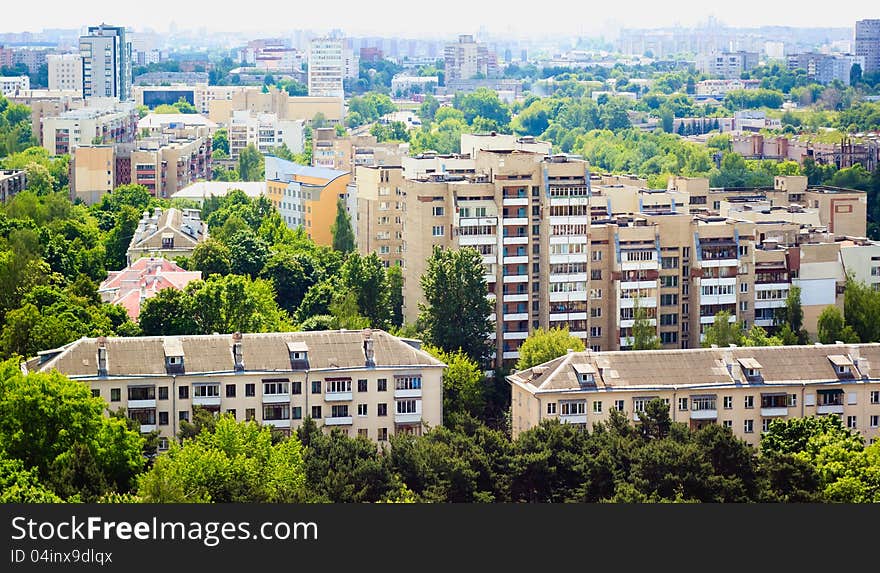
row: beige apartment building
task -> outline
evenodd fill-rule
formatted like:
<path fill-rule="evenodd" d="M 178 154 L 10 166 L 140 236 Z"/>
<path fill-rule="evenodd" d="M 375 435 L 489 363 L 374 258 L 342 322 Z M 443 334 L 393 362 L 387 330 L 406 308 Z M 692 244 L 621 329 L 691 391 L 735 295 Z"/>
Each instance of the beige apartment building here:
<path fill-rule="evenodd" d="M 71 90 L 77 92 L 82 98 L 83 88 L 83 70 L 82 57 L 78 54 L 69 53 L 71 54 L 51 54 L 47 55 L 48 83 L 48 90 Z"/>
<path fill-rule="evenodd" d="M 208 103 L 208 115 L 211 120 L 221 125 L 228 125 L 234 111 L 241 111 L 245 110 L 257 113 L 274 113 L 282 120 L 303 120 L 309 125 L 318 113 L 322 114 L 331 126 L 343 121 L 345 112 L 343 97 L 290 96 L 286 91 L 282 91 L 272 86 L 266 94 L 262 92 L 261 88 L 253 87 L 233 93 L 230 99 L 215 99 Z"/>
<path fill-rule="evenodd" d="M 44 118 L 58 116 L 72 109 L 77 109 L 85 106 L 86 101 L 81 97 L 83 93 L 69 90 L 42 90 L 33 89 L 19 91 L 13 96 L 6 97 L 12 102 L 27 105 L 31 110 L 32 132 L 41 146 L 43 144 L 42 133 L 42 122 Z"/>
<path fill-rule="evenodd" d="M 137 105 L 145 105 L 151 109 L 163 104 L 172 105 L 182 99 L 193 105 L 199 113 L 207 116 L 210 112 L 211 102 L 218 101 L 231 101 L 234 95 L 250 88 L 246 86 L 214 86 L 206 84 L 173 84 L 169 86 L 132 85 L 132 97 Z"/>
<path fill-rule="evenodd" d="M 880 344 L 822 344 L 810 346 L 762 347 L 740 347 L 630 352 L 574 352 L 507 377 L 512 389 L 512 423 L 514 436 L 549 418 L 592 428 L 595 423 L 607 420 L 612 410 L 619 410 L 635 422 L 650 400 L 658 398 L 667 403 L 672 420 L 697 428 L 707 424 L 720 424 L 731 429 L 736 436 L 756 446 L 772 421 L 816 415 L 835 415 L 869 442 L 877 438 L 880 421 Z"/>
<path fill-rule="evenodd" d="M 403 222 L 406 216 L 403 171 L 401 166 L 359 166 L 355 169 L 356 179 L 356 217 L 353 221 L 357 236 L 357 244 L 363 254 L 376 253 L 385 267 L 402 266 L 404 258 Z"/>
<path fill-rule="evenodd" d="M 822 187 L 808 188 L 804 177 L 778 177 L 772 189 L 713 189 L 706 179 L 673 178 L 668 189 L 650 190 L 637 177 L 592 175 L 587 164 L 577 157 L 498 148 L 490 150 L 475 149 L 473 158 L 429 155 L 405 159 L 401 185 L 404 199 L 403 225 L 380 211 L 368 211 L 380 189 L 397 189 L 397 174 L 388 171 L 389 182 L 375 182 L 384 170 L 364 171 L 364 183 L 358 182 L 358 235 L 361 252 L 372 252 L 402 235 L 405 321 L 415 322 L 423 295 L 418 281 L 435 246 L 454 249 L 473 245 L 483 257 L 490 298 L 494 304 L 496 358 L 510 365 L 519 357 L 518 346 L 534 329 L 565 326 L 596 352 L 631 348 L 636 314 L 643 309 L 664 348 L 699 348 L 718 311 L 728 311 L 731 321 L 768 328 L 779 324 L 779 312 L 793 286 L 800 287 L 805 329 L 815 338 L 819 314 L 830 304 L 842 308 L 846 269 L 840 254 L 842 244 L 864 249 L 866 196 L 864 192 Z"/>
<path fill-rule="evenodd" d="M 208 224 L 200 219 L 200 211 L 196 209 L 182 209 L 171 208 L 164 210 L 156 206 L 151 213 L 145 211 L 142 218 L 139 222 L 127 251 L 127 262 L 129 266 L 139 258 L 146 256 L 167 258 L 171 260 L 179 256 L 191 256 L 193 251 L 198 244 L 208 239 Z"/>
<path fill-rule="evenodd" d="M 111 102 L 100 100 L 93 100 L 92 105 L 78 109 L 72 109 L 57 116 L 42 118 L 42 146 L 52 155 L 68 154 L 74 147 L 92 145 L 98 143 L 130 143 L 134 141 L 137 133 L 138 113 L 132 102 Z"/>
<path fill-rule="evenodd" d="M 129 417 L 140 422 L 142 432 L 160 431 L 160 450 L 165 450 L 179 431 L 181 420 L 191 420 L 195 406 L 233 415 L 239 421 L 254 420 L 290 435 L 310 416 L 324 430 L 338 429 L 352 436 L 364 436 L 380 443 L 399 433 L 422 433 L 422 428 L 442 425 L 442 375 L 445 365 L 420 349 L 418 341 L 396 338 L 380 330 L 335 331 L 120 338 L 83 338 L 58 349 L 43 351 L 22 366 L 31 371 L 56 370 L 91 387 L 93 395 L 103 398 L 111 409 L 125 408 Z"/>
<path fill-rule="evenodd" d="M 347 136 L 337 136 L 334 128 L 318 128 L 313 131 L 312 166 L 355 172 L 356 167 L 363 166 L 400 166 L 408 151 L 408 144 L 390 143 L 378 143 L 376 138 L 371 135 Z"/>
<path fill-rule="evenodd" d="M 25 170 L 0 170 L 0 202 L 5 202 L 27 188 L 27 174 Z"/>

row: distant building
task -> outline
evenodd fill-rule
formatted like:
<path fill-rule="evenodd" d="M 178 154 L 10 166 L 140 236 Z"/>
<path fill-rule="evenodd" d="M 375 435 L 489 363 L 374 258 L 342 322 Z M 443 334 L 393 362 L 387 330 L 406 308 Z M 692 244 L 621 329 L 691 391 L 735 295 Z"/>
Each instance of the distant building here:
<path fill-rule="evenodd" d="M 392 95 L 409 92 L 422 93 L 432 93 L 439 84 L 439 76 L 413 76 L 402 74 L 398 74 L 392 78 L 391 85 L 391 91 Z"/>
<path fill-rule="evenodd" d="M 0 202 L 4 202 L 11 198 L 20 192 L 26 189 L 27 185 L 27 175 L 25 170 L 0 170 Z"/>
<path fill-rule="evenodd" d="M 83 92 L 83 68 L 81 54 L 59 54 L 57 55 L 49 55 L 47 59 L 48 73 L 48 86 L 49 90 L 71 90 L 77 92 L 81 95 Z"/>
<path fill-rule="evenodd" d="M 880 72 L 880 19 L 867 19 L 857 21 L 855 27 L 855 55 L 863 57 L 864 59 L 863 73 L 867 74 Z"/>
<path fill-rule="evenodd" d="M 841 82 L 845 85 L 849 85 L 852 65 L 858 64 L 864 68 L 865 60 L 864 56 L 842 55 L 833 55 L 810 52 L 789 55 L 787 59 L 787 66 L 789 70 L 804 69 L 807 73 L 807 77 L 818 83 L 826 84 L 836 80 Z"/>
<path fill-rule="evenodd" d="M 88 107 L 66 111 L 57 116 L 44 118 L 42 124 L 42 146 L 53 155 L 67 154 L 76 146 L 117 143 L 131 143 L 135 140 L 139 115 L 135 105 L 130 102 L 108 101 L 94 98 Z"/>
<path fill-rule="evenodd" d="M 345 136 L 338 136 L 333 128 L 319 128 L 313 130 L 312 166 L 353 172 L 356 166 L 369 166 L 373 165 L 386 166 L 400 166 L 403 158 L 408 153 L 408 144 L 394 143 L 378 143 L 376 137 L 371 135 Z"/>
<path fill-rule="evenodd" d="M 103 25 L 88 27 L 88 34 L 80 37 L 80 52 L 83 68 L 83 97 L 115 97 L 121 100 L 129 100 L 132 80 L 131 45 L 127 39 L 125 27 Z"/>
<path fill-rule="evenodd" d="M 697 69 L 702 73 L 727 79 L 739 78 L 743 72 L 749 71 L 755 68 L 759 62 L 758 54 L 755 52 L 737 51 L 739 52 L 713 52 L 701 54 L 697 57 L 696 64 Z"/>
<path fill-rule="evenodd" d="M 698 82 L 695 87 L 696 93 L 695 95 L 699 97 L 710 97 L 723 99 L 725 95 L 731 91 L 740 90 L 749 90 L 758 89 L 761 84 L 761 80 L 744 80 L 738 79 L 712 80 L 705 80 Z"/>
<path fill-rule="evenodd" d="M 230 93 L 230 97 L 215 97 L 208 102 L 209 118 L 220 125 L 228 126 L 235 111 L 245 111 L 276 114 L 279 120 L 303 120 L 308 126 L 320 113 L 330 126 L 343 122 L 345 110 L 343 97 L 290 96 L 287 92 L 271 86 L 265 94 L 260 87 L 251 87 Z"/>
<path fill-rule="evenodd" d="M 445 62 L 445 78 L 447 83 L 451 81 L 473 79 L 478 77 L 487 78 L 496 75 L 498 70 L 497 58 L 489 51 L 487 46 L 476 42 L 472 35 L 460 35 L 456 43 L 448 44 L 445 48 L 444 56 Z"/>
<path fill-rule="evenodd" d="M 252 199 L 256 199 L 266 194 L 266 181 L 252 182 L 248 182 L 236 181 L 232 182 L 218 181 L 197 181 L 187 186 L 170 196 L 173 199 L 178 198 L 190 200 L 202 205 L 207 198 L 214 197 L 224 197 L 234 190 L 240 190 Z"/>
<path fill-rule="evenodd" d="M 291 120 L 279 119 L 275 113 L 259 113 L 251 111 L 243 110 L 233 112 L 227 131 L 229 143 L 229 154 L 232 159 L 238 159 L 241 150 L 252 144 L 263 154 L 269 153 L 285 144 L 294 153 L 300 153 L 304 150 L 305 138 L 305 122 L 301 120 Z"/>
<path fill-rule="evenodd" d="M 145 212 L 136 229 L 127 252 L 127 261 L 129 265 L 141 257 L 163 257 L 171 260 L 179 256 L 191 256 L 193 251 L 198 244 L 208 239 L 208 224 L 201 220 L 199 210 L 170 208 L 166 210 L 156 207 L 152 214 Z"/>
<path fill-rule="evenodd" d="M 234 95 L 248 89 L 248 86 L 211 86 L 206 83 L 179 83 L 167 85 L 147 85 L 137 82 L 132 88 L 132 96 L 136 104 L 146 106 L 151 109 L 163 104 L 172 105 L 182 99 L 186 102 L 194 106 L 199 113 L 207 116 L 211 112 L 210 103 L 215 100 L 226 101 L 231 101 Z M 138 80 L 143 77 L 138 75 Z"/>
<path fill-rule="evenodd" d="M 344 52 L 343 39 L 317 38 L 312 40 L 309 47 L 308 62 L 308 82 L 309 96 L 326 97 L 344 97 L 343 80 L 346 76 L 346 60 Z"/>
<path fill-rule="evenodd" d="M 15 95 L 7 96 L 10 101 L 28 106 L 31 110 L 32 133 L 37 139 L 39 144 L 43 145 L 42 123 L 44 118 L 58 116 L 70 110 L 85 107 L 87 102 L 82 97 L 82 93 L 69 90 L 51 90 L 32 89 L 18 91 Z"/>
<path fill-rule="evenodd" d="M 0 76 L 0 94 L 5 95 L 3 96 L 13 95 L 22 90 L 30 90 L 30 80 L 29 76 L 25 75 L 23 76 Z"/>
<path fill-rule="evenodd" d="M 186 271 L 173 262 L 163 258 L 142 257 L 121 271 L 108 271 L 108 277 L 99 285 L 98 292 L 103 302 L 123 306 L 131 320 L 137 321 L 144 301 L 154 296 L 161 290 L 168 288 L 182 290 L 192 281 L 201 280 L 203 274 L 199 271 Z"/>

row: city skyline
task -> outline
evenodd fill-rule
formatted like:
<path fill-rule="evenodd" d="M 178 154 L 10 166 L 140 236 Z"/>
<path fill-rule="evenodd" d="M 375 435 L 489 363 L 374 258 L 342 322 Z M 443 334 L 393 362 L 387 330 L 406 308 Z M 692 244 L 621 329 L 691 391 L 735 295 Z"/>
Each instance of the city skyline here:
<path fill-rule="evenodd" d="M 321 31 L 342 30 L 348 35 L 440 38 L 459 33 L 476 33 L 480 28 L 494 35 L 515 35 L 523 37 L 538 37 L 550 34 L 613 38 L 620 28 L 697 27 L 713 20 L 728 27 L 747 28 L 778 26 L 811 28 L 852 27 L 857 19 L 880 17 L 876 4 L 863 0 L 852 1 L 844 11 L 819 12 L 790 10 L 790 6 L 760 3 L 754 0 L 746 0 L 726 9 L 715 7 L 707 9 L 705 4 L 689 0 L 674 0 L 663 5 L 663 10 L 652 9 L 647 2 L 629 2 L 631 9 L 623 9 L 619 5 L 591 6 L 583 18 L 558 18 L 559 13 L 583 11 L 582 5 L 569 0 L 554 4 L 555 11 L 532 13 L 525 20 L 518 11 L 498 11 L 498 4 L 475 4 L 454 0 L 444 3 L 443 9 L 429 19 L 409 17 L 411 6 L 400 0 L 392 0 L 383 4 L 383 10 L 364 13 L 352 0 L 341 0 L 336 10 L 300 15 L 293 6 L 270 6 L 275 16 L 267 19 L 264 11 L 234 12 L 235 6 L 228 2 L 214 2 L 217 9 L 206 13 L 197 5 L 173 4 L 167 0 L 157 0 L 148 13 L 138 12 L 128 5 L 87 5 L 79 7 L 75 22 L 60 0 L 49 0 L 47 8 L 38 14 L 26 13 L 0 23 L 0 33 L 79 28 L 99 22 L 164 33 L 173 28 L 180 30 L 205 30 L 214 33 L 282 33 L 299 29 Z"/>

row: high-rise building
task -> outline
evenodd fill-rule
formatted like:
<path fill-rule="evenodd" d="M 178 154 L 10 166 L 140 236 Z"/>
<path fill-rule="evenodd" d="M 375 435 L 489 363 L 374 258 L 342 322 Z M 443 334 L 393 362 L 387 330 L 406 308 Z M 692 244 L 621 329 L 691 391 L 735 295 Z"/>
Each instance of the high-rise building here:
<path fill-rule="evenodd" d="M 125 28 L 102 24 L 88 28 L 88 35 L 80 37 L 80 54 L 82 58 L 83 74 L 83 89 L 84 97 L 115 97 L 126 101 L 130 96 L 132 80 L 131 53 L 131 45 L 126 36 Z"/>
<path fill-rule="evenodd" d="M 446 46 L 444 51 L 446 81 L 466 80 L 474 78 L 480 75 L 484 77 L 492 76 L 497 70 L 497 59 L 491 54 L 486 46 L 475 41 L 472 35 L 460 35 L 457 42 Z"/>
<path fill-rule="evenodd" d="M 59 54 L 55 55 L 48 55 L 47 59 L 48 75 L 48 90 L 71 90 L 82 93 L 83 89 L 83 72 L 82 57 L 78 54 Z"/>
<path fill-rule="evenodd" d="M 868 19 L 857 21 L 855 27 L 855 52 L 856 56 L 863 56 L 865 62 L 863 73 L 874 73 L 880 71 L 880 19 Z"/>
<path fill-rule="evenodd" d="M 346 68 L 343 39 L 317 38 L 311 41 L 309 49 L 308 62 L 308 82 L 309 96 L 330 97 L 344 97 L 343 80 L 345 76 Z"/>
<path fill-rule="evenodd" d="M 699 72 L 727 79 L 732 78 L 739 78 L 743 72 L 749 71 L 757 67 L 759 60 L 758 54 L 754 52 L 739 51 L 735 52 L 723 52 L 712 52 L 700 54 L 697 58 L 696 62 L 696 66 Z"/>

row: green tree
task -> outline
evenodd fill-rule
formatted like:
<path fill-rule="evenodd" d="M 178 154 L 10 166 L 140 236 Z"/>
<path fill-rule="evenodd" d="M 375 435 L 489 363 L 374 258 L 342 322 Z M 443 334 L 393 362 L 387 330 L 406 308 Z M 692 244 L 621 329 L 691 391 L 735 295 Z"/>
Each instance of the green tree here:
<path fill-rule="evenodd" d="M 637 304 L 634 310 L 634 323 L 632 329 L 633 336 L 629 339 L 633 350 L 651 350 L 660 349 L 662 346 L 655 326 L 651 324 L 648 315 L 647 310 L 639 306 L 636 300 Z"/>
<path fill-rule="evenodd" d="M 515 366 L 515 370 L 524 370 L 544 363 L 566 354 L 569 349 L 576 352 L 584 351 L 585 347 L 581 339 L 570 334 L 567 326 L 547 329 L 539 328 L 530 334 L 519 348 L 519 358 Z"/>
<path fill-rule="evenodd" d="M 229 153 L 228 129 L 222 128 L 215 131 L 212 137 L 212 151 L 222 151 L 228 155 Z"/>
<path fill-rule="evenodd" d="M 709 347 L 715 345 L 720 348 L 728 347 L 730 344 L 743 345 L 743 336 L 742 329 L 739 323 L 734 322 L 730 322 L 731 313 L 724 311 L 720 311 L 714 315 L 714 321 L 711 326 L 705 329 L 705 337 L 702 343 L 702 347 Z"/>
<path fill-rule="evenodd" d="M 389 303 L 391 311 L 390 323 L 394 327 L 403 327 L 403 279 L 402 268 L 398 265 L 393 265 L 387 269 L 386 276 L 387 276 L 389 291 Z"/>
<path fill-rule="evenodd" d="M 139 325 L 144 335 L 146 336 L 195 334 L 198 330 L 191 314 L 189 297 L 182 291 L 168 288 L 160 290 L 156 295 L 144 301 L 138 320 Z"/>
<path fill-rule="evenodd" d="M 353 293 L 360 313 L 369 320 L 371 327 L 386 329 L 391 315 L 390 300 L 390 289 L 384 267 L 376 254 L 372 252 L 369 256 L 363 257 L 353 252 L 348 255 L 340 271 L 343 287 Z"/>
<path fill-rule="evenodd" d="M 859 339 L 857 334 L 852 328 L 844 323 L 844 318 L 837 306 L 829 305 L 823 310 L 818 319 L 818 341 L 824 344 L 832 344 L 837 341 L 841 341 L 847 343 L 858 343 Z"/>
<path fill-rule="evenodd" d="M 484 376 L 478 363 L 461 351 L 448 352 L 435 346 L 427 345 L 423 349 L 446 365 L 443 375 L 443 410 L 445 420 L 457 413 L 465 413 L 478 418 L 482 413 L 485 403 L 483 394 Z"/>
<path fill-rule="evenodd" d="M 236 423 L 231 415 L 223 415 L 217 422 L 213 431 L 204 431 L 180 445 L 173 444 L 168 452 L 158 458 L 150 471 L 142 475 L 138 482 L 138 492 L 141 499 L 149 503 L 209 502 L 220 503 L 287 503 L 301 501 L 304 497 L 306 485 L 302 447 L 296 436 L 274 444 L 270 427 L 261 427 L 255 422 Z"/>
<path fill-rule="evenodd" d="M 425 326 L 428 342 L 447 351 L 461 350 L 470 357 L 481 364 L 487 359 L 491 350 L 488 337 L 493 328 L 489 317 L 493 309 L 487 297 L 488 292 L 481 255 L 474 248 L 451 250 L 435 247 L 432 256 L 428 259 L 426 269 L 420 280 L 426 302 L 420 305 L 420 320 Z"/>
<path fill-rule="evenodd" d="M 225 244 L 213 238 L 209 238 L 208 240 L 198 244 L 193 252 L 190 262 L 191 266 L 191 270 L 200 271 L 205 279 L 214 274 L 221 275 L 229 274 L 231 267 L 231 251 Z"/>
<path fill-rule="evenodd" d="M 230 270 L 235 274 L 246 275 L 253 278 L 258 276 L 264 267 L 269 255 L 269 249 L 264 240 L 256 233 L 249 228 L 245 228 L 235 233 L 228 240 L 230 260 Z"/>
<path fill-rule="evenodd" d="M 264 178 L 264 159 L 262 155 L 253 144 L 249 144 L 246 148 L 242 149 L 239 154 L 239 163 L 238 170 L 239 176 L 242 181 L 262 181 Z"/>
<path fill-rule="evenodd" d="M 344 253 L 349 253 L 355 250 L 355 238 L 351 223 L 351 220 L 344 203 L 341 198 L 337 200 L 337 212 L 335 220 L 331 227 L 331 231 L 333 238 L 333 246 L 334 250 Z"/>

